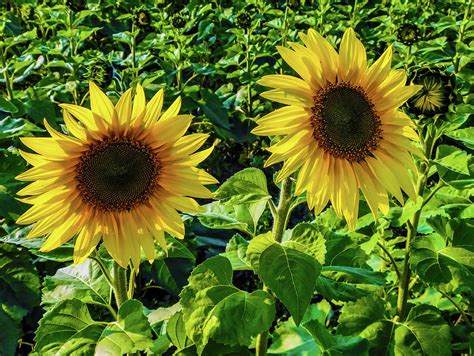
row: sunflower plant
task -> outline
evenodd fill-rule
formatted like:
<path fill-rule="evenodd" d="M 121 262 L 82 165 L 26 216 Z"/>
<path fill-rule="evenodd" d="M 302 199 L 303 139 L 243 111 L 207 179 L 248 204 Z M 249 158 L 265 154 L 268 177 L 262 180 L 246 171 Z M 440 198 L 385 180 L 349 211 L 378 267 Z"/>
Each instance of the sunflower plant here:
<path fill-rule="evenodd" d="M 0 355 L 268 355 L 466 355 L 472 353 L 473 236 L 472 188 L 471 22 L 472 1 L 457 0 L 447 11 L 444 1 L 276 1 L 191 2 L 33 1 L 26 3 L 7 1 L 0 17 L 0 223 Z"/>

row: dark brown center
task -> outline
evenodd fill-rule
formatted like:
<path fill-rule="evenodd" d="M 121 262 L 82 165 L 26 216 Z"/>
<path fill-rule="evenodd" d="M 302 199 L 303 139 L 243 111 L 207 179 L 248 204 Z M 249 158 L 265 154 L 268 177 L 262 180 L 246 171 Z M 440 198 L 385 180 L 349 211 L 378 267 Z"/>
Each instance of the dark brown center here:
<path fill-rule="evenodd" d="M 147 202 L 156 185 L 157 178 L 160 170 L 160 163 L 150 147 L 138 141 L 121 138 L 108 138 L 93 144 L 89 148 L 81 157 L 75 172 L 79 190 L 84 201 L 100 211 L 107 212 L 129 211 L 136 206 Z"/>
<path fill-rule="evenodd" d="M 334 84 L 329 84 L 315 95 L 312 113 L 313 136 L 325 151 L 338 158 L 343 158 L 352 162 L 357 162 L 362 160 L 378 147 L 381 134 L 381 125 L 380 118 L 376 112 L 372 103 L 362 87 L 343 82 Z"/>

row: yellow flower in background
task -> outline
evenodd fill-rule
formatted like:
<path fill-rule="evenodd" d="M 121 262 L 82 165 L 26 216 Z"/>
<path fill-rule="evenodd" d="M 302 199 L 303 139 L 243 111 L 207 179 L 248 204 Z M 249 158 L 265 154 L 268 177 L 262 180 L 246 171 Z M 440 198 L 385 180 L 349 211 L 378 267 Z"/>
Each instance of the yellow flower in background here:
<path fill-rule="evenodd" d="M 274 89 L 262 93 L 263 97 L 287 105 L 259 119 L 253 133 L 257 135 L 284 135 L 282 139 L 268 149 L 272 153 L 265 166 L 284 161 L 283 166 L 276 179 L 280 182 L 299 169 L 295 193 L 299 195 L 306 191 L 308 204 L 318 214 L 330 200 L 339 218 L 345 217 L 351 230 L 355 228 L 358 212 L 360 188 L 375 218 L 379 208 L 385 215 L 389 208 L 388 191 L 403 203 L 402 189 L 412 199 L 416 199 L 412 174 L 417 171 L 410 153 L 418 153 L 417 148 L 412 144 L 412 140 L 419 140 L 409 116 L 396 110 L 421 88 L 417 85 L 405 86 L 406 78 L 404 70 L 391 70 L 392 49 L 388 48 L 381 57 L 368 68 L 365 49 L 352 29 L 348 29 L 342 38 L 339 53 L 316 31 L 310 29 L 307 34 L 299 33 L 304 44 L 290 43 L 291 49 L 278 47 L 279 54 L 303 79 L 287 75 L 267 75 L 257 83 Z"/>
<path fill-rule="evenodd" d="M 195 167 L 211 153 L 212 148 L 197 152 L 209 135 L 199 133 L 184 136 L 192 120 L 192 115 L 178 115 L 181 105 L 180 97 L 162 115 L 163 93 L 161 89 L 147 104 L 143 88 L 139 85 L 125 92 L 115 106 L 95 84 L 90 83 L 91 110 L 77 105 L 65 104 L 60 105 L 64 110 L 64 119 L 69 135 L 62 134 L 51 127 L 45 119 L 44 123 L 51 137 L 24 137 L 21 142 L 37 153 L 20 152 L 24 159 L 34 167 L 19 175 L 16 179 L 33 182 L 17 193 L 25 197 L 20 200 L 33 206 L 16 221 L 20 224 L 35 224 L 27 237 L 48 236 L 41 249 L 46 252 L 55 249 L 77 235 L 74 250 L 74 262 L 78 264 L 84 261 L 102 239 L 111 256 L 123 267 L 127 267 L 130 259 L 135 267 L 140 263 L 141 247 L 149 261 L 155 258 L 155 241 L 165 248 L 164 231 L 181 239 L 184 235 L 184 225 L 177 211 L 202 212 L 201 208 L 192 197 L 209 198 L 213 195 L 204 185 L 216 183 L 215 179 L 204 171 Z"/>

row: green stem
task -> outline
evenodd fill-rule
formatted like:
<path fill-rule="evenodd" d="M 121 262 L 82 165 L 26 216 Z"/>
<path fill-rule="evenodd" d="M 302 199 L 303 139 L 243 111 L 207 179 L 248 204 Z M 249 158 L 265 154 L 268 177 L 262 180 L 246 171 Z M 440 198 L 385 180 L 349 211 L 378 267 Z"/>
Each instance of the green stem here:
<path fill-rule="evenodd" d="M 118 309 L 128 298 L 127 291 L 127 270 L 123 268 L 114 261 L 113 271 L 114 285 L 115 286 L 114 291 L 116 301 Z"/>
<path fill-rule="evenodd" d="M 138 77 L 137 73 L 136 58 L 136 34 L 137 36 L 135 23 L 133 20 L 132 25 L 131 47 L 132 65 L 132 80 L 135 81 Z"/>
<path fill-rule="evenodd" d="M 276 217 L 273 226 L 273 237 L 276 242 L 281 242 L 288 218 L 288 212 L 290 207 L 291 197 L 291 182 L 290 178 L 286 178 L 288 179 L 283 180 L 281 187 L 279 205 L 278 205 Z"/>
<path fill-rule="evenodd" d="M 256 356 L 266 356 L 267 354 L 268 333 L 268 330 L 258 335 L 256 341 Z"/>
<path fill-rule="evenodd" d="M 135 287 L 135 282 L 137 271 L 135 267 L 134 266 L 131 270 L 130 275 L 128 286 L 128 291 L 127 293 L 128 299 L 132 299 L 134 295 Z"/>
<path fill-rule="evenodd" d="M 250 39 L 251 33 L 250 29 L 247 29 L 246 48 L 246 70 L 249 80 L 247 93 L 248 113 L 248 117 L 252 117 L 252 90 L 251 85 L 252 87 L 251 79 L 249 78 L 252 78 L 251 71 L 251 64 L 250 57 L 251 53 L 250 48 Z"/>
<path fill-rule="evenodd" d="M 398 280 L 400 280 L 401 275 L 398 267 L 396 264 L 395 260 L 393 257 L 383 244 L 379 242 L 377 242 L 377 245 L 383 250 L 390 260 L 392 264 L 394 267 Z"/>
<path fill-rule="evenodd" d="M 271 198 L 267 200 L 268 204 L 268 205 L 270 209 L 273 219 L 275 219 L 277 214 L 277 206 L 276 208 L 275 204 Z"/>
<path fill-rule="evenodd" d="M 9 100 L 13 100 L 13 93 L 12 82 L 8 74 L 8 68 L 6 65 L 6 55 L 7 49 L 0 48 L 1 51 L 0 56 L 0 63 L 3 70 L 3 74 L 4 76 L 6 89 Z"/>
<path fill-rule="evenodd" d="M 460 306 L 460 305 L 455 302 L 449 295 L 441 290 L 438 290 L 441 294 L 451 302 L 460 313 L 462 316 L 462 317 L 466 322 L 469 327 L 473 326 L 472 325 L 469 319 L 469 318 L 465 312 Z"/>
<path fill-rule="evenodd" d="M 431 200 L 438 191 L 446 185 L 441 179 L 436 186 L 437 187 L 433 188 L 424 200 L 421 206 L 421 209 Z"/>
<path fill-rule="evenodd" d="M 288 219 L 289 214 L 289 210 L 291 203 L 291 179 L 286 177 L 281 184 L 280 198 L 278 206 L 275 211 L 272 235 L 274 240 L 279 243 L 281 242 L 286 226 Z M 263 356 L 267 355 L 267 341 L 269 333 L 268 330 L 257 336 L 256 343 L 256 356 Z M 264 285 L 262 289 L 265 291 L 268 291 L 268 287 Z"/>
<path fill-rule="evenodd" d="M 467 20 L 470 19 L 471 15 L 472 0 L 469 0 L 467 5 L 465 9 L 464 16 L 459 30 L 457 42 L 461 44 L 464 40 L 464 36 L 466 29 L 467 25 L 471 22 Z M 460 57 L 457 51 L 454 57 L 454 72 L 455 74 L 459 72 L 460 63 L 461 55 Z"/>

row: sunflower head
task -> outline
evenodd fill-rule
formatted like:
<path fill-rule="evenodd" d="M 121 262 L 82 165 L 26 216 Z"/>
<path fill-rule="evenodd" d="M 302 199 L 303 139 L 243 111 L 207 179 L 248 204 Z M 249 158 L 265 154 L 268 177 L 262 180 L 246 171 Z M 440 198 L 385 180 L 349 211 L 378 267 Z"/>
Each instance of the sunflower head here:
<path fill-rule="evenodd" d="M 251 25 L 251 17 L 248 13 L 244 12 L 242 12 L 237 16 L 236 20 L 236 24 L 242 29 L 246 29 L 250 27 Z"/>
<path fill-rule="evenodd" d="M 414 24 L 410 23 L 405 23 L 400 26 L 397 31 L 397 37 L 398 41 L 408 46 L 413 44 L 419 40 L 421 32 L 418 26 Z"/>
<path fill-rule="evenodd" d="M 392 50 L 390 46 L 372 65 L 368 66 L 365 49 L 351 28 L 344 33 L 338 53 L 320 34 L 313 30 L 299 35 L 303 43 L 290 43 L 291 49 L 278 47 L 279 54 L 301 78 L 285 75 L 269 75 L 262 78 L 258 83 L 274 89 L 262 93 L 262 97 L 287 105 L 258 120 L 253 134 L 284 137 L 268 149 L 271 153 L 267 166 L 281 161 L 285 162 L 276 180 L 282 180 L 299 170 L 295 191 L 297 195 L 307 191 L 308 206 L 318 214 L 330 200 L 339 217 L 345 217 L 350 228 L 354 229 L 358 213 L 359 191 L 363 193 L 376 219 L 378 210 L 387 213 L 389 205 L 387 192 L 393 194 L 400 202 L 404 200 L 402 189 L 412 200 L 416 198 L 412 177 L 417 171 L 410 153 L 418 153 L 417 148 L 411 144 L 419 138 L 408 116 L 397 109 L 422 87 L 415 85 L 406 86 L 406 74 L 401 70 L 391 70 Z"/>
<path fill-rule="evenodd" d="M 125 268 L 130 261 L 138 267 L 142 248 L 150 261 L 155 257 L 154 240 L 166 248 L 164 232 L 182 238 L 184 234 L 184 225 L 177 211 L 200 212 L 201 208 L 193 198 L 210 198 L 214 195 L 203 185 L 216 183 L 215 179 L 204 171 L 195 167 L 211 153 L 212 147 L 200 152 L 195 152 L 206 140 L 207 134 L 184 135 L 191 122 L 191 115 L 178 115 L 181 102 L 179 98 L 162 114 L 163 90 L 159 91 L 147 104 L 144 91 L 140 85 L 125 92 L 114 106 L 108 98 L 92 81 L 90 87 L 91 109 L 69 104 L 60 105 L 64 111 L 64 121 L 69 134 L 58 132 L 45 120 L 45 125 L 50 137 L 22 137 L 22 142 L 36 153 L 20 151 L 25 160 L 34 167 L 19 175 L 16 179 L 33 182 L 18 193 L 22 201 L 33 206 L 17 220 L 19 224 L 34 224 L 29 237 L 47 236 L 41 250 L 48 251 L 57 248 L 75 236 L 74 261 L 79 264 L 90 254 L 101 240 L 114 259 Z"/>
<path fill-rule="evenodd" d="M 179 14 L 175 14 L 172 18 L 172 23 L 173 27 L 177 29 L 184 28 L 186 24 L 186 19 L 185 21 L 184 17 Z"/>
<path fill-rule="evenodd" d="M 422 89 L 408 101 L 408 106 L 410 110 L 416 114 L 422 114 L 428 116 L 445 113 L 447 112 L 450 104 L 454 102 L 455 77 L 444 70 L 437 68 L 421 68 L 414 71 L 410 78 L 412 83 L 422 86 Z"/>
<path fill-rule="evenodd" d="M 142 29 L 148 29 L 151 23 L 151 17 L 148 11 L 140 10 L 135 15 L 135 22 L 138 27 Z"/>

